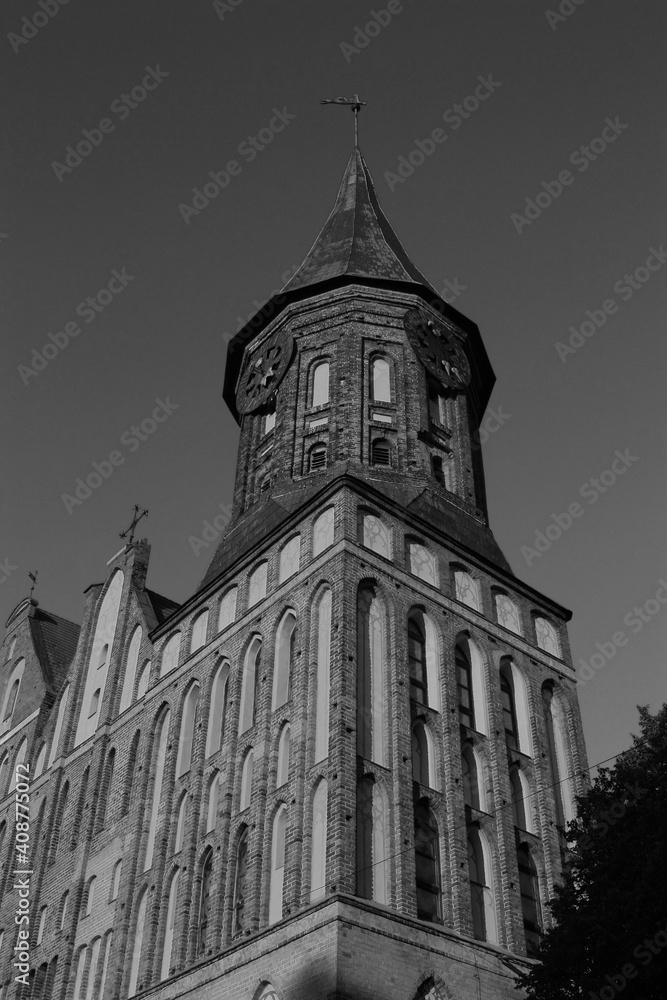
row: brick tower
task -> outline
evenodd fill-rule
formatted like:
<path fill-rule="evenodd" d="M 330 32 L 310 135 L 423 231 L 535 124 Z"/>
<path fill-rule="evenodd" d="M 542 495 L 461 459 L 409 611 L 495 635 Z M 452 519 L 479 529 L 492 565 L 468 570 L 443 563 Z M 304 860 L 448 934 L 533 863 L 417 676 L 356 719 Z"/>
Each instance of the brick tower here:
<path fill-rule="evenodd" d="M 549 920 L 548 902 L 562 862 L 564 824 L 574 815 L 574 796 L 584 790 L 586 760 L 566 629 L 569 612 L 516 579 L 489 529 L 478 429 L 495 379 L 477 327 L 440 298 L 409 259 L 379 206 L 367 165 L 356 147 L 346 168 L 333 210 L 302 265 L 286 285 L 230 343 L 223 396 L 241 426 L 232 519 L 196 595 L 180 606 L 146 588 L 149 545 L 133 542 L 110 561 L 106 581 L 91 587 L 80 635 L 61 619 L 51 628 L 68 663 L 46 676 L 44 642 L 20 622 L 31 612 L 20 606 L 9 621 L 3 660 L 0 765 L 4 839 L 0 861 L 11 860 L 14 792 L 8 785 L 18 753 L 31 762 L 34 867 L 31 921 L 32 996 L 62 1000 L 114 1000 L 131 996 L 231 1000 L 491 1000 L 515 997 L 514 973 L 527 965 Z M 0 983 L 13 993 L 14 899 L 9 879 L 1 903 Z M 26 663 L 45 678 L 39 706 L 24 693 Z"/>

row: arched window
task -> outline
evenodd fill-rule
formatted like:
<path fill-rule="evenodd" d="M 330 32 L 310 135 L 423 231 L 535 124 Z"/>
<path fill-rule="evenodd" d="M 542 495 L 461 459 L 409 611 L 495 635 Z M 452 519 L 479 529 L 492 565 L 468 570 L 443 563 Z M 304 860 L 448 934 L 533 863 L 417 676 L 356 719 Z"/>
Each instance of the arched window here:
<path fill-rule="evenodd" d="M 326 468 L 327 462 L 327 448 L 325 444 L 321 443 L 317 443 L 310 448 L 309 455 L 308 471 L 312 473 Z"/>
<path fill-rule="evenodd" d="M 140 968 L 144 929 L 146 918 L 147 890 L 144 889 L 139 902 L 135 927 L 133 948 L 128 991 L 128 997 L 133 997 L 136 993 Z"/>
<path fill-rule="evenodd" d="M 167 710 L 158 724 L 155 735 L 155 744 L 157 748 L 154 758 L 155 762 L 152 781 L 152 789 L 147 800 L 151 802 L 147 845 L 143 871 L 147 871 L 152 867 L 158 817 L 163 781 L 170 722 L 170 711 Z"/>
<path fill-rule="evenodd" d="M 181 724 L 176 774 L 178 778 L 189 771 L 191 766 L 195 722 L 197 706 L 200 692 L 200 685 L 196 681 L 190 687 L 185 699 Z"/>
<path fill-rule="evenodd" d="M 518 635 L 522 634 L 519 610 L 516 605 L 507 595 L 500 593 L 495 593 L 495 603 L 497 620 L 500 625 Z"/>
<path fill-rule="evenodd" d="M 290 608 L 283 616 L 278 626 L 276 638 L 273 681 L 272 710 L 277 709 L 288 701 L 291 696 L 291 684 L 294 662 L 294 650 L 296 631 L 296 618 L 294 613 Z"/>
<path fill-rule="evenodd" d="M 380 555 L 389 559 L 391 558 L 391 530 L 377 515 L 367 514 L 363 515 L 363 545 Z"/>
<path fill-rule="evenodd" d="M 234 938 L 241 935 L 246 927 L 247 917 L 245 910 L 249 886 L 248 851 L 248 827 L 243 827 L 237 844 L 233 900 L 233 926 L 232 933 Z"/>
<path fill-rule="evenodd" d="M 213 880 L 213 850 L 209 847 L 204 856 L 202 867 L 202 876 L 197 925 L 197 952 L 198 956 L 205 954 L 209 940 L 209 930 L 212 916 L 213 904 L 212 898 Z"/>
<path fill-rule="evenodd" d="M 552 683 L 546 681 L 542 688 L 543 708 L 549 753 L 549 759 L 558 825 L 562 829 L 575 818 L 575 795 L 568 761 L 565 736 L 565 716 L 560 701 L 554 696 Z"/>
<path fill-rule="evenodd" d="M 242 680 L 241 701 L 239 721 L 239 735 L 251 728 L 255 720 L 255 698 L 257 679 L 260 670 L 262 641 L 260 636 L 255 635 L 252 640 L 245 656 Z"/>
<path fill-rule="evenodd" d="M 466 647 L 461 643 L 457 643 L 455 650 L 455 657 L 457 672 L 457 689 L 460 721 L 471 729 L 475 729 L 475 716 L 473 695 L 472 672 L 470 661 Z"/>
<path fill-rule="evenodd" d="M 418 919 L 434 922 L 442 922 L 441 895 L 441 881 L 438 826 L 431 810 L 428 799 L 422 798 L 416 804 L 414 813 L 415 825 L 414 835 L 415 847 L 416 897 Z"/>
<path fill-rule="evenodd" d="M 421 623 L 416 615 L 411 614 L 408 621 L 408 659 L 410 683 L 410 695 L 412 699 L 421 704 L 428 704 L 428 697 L 425 638 Z"/>
<path fill-rule="evenodd" d="M 279 570 L 279 582 L 282 582 L 298 572 L 300 564 L 300 535 L 296 535 L 285 544 L 280 553 Z"/>
<path fill-rule="evenodd" d="M 25 659 L 21 658 L 17 663 L 13 669 L 7 684 L 2 714 L 2 722 L 0 726 L 0 733 L 4 733 L 8 731 L 12 728 L 13 716 L 17 701 L 20 686 L 25 667 Z"/>
<path fill-rule="evenodd" d="M 485 837 L 476 827 L 472 827 L 468 834 L 468 848 L 469 872 L 474 935 L 475 939 L 498 943 L 497 922 L 492 888 L 490 884 L 491 876 L 491 857 Z"/>
<path fill-rule="evenodd" d="M 362 898 L 373 899 L 378 902 L 387 904 L 388 900 L 389 853 L 388 844 L 389 825 L 388 812 L 388 802 L 385 790 L 371 775 L 367 775 L 358 782 L 357 789 L 357 857 L 356 894 Z"/>
<path fill-rule="evenodd" d="M 121 570 L 116 570 L 110 581 L 101 605 L 94 635 L 79 719 L 75 740 L 76 747 L 95 733 L 99 719 L 99 712 L 106 683 L 110 653 L 113 647 L 124 580 L 124 576 Z"/>
<path fill-rule="evenodd" d="M 315 736 L 315 763 L 328 757 L 329 732 L 329 698 L 330 676 L 331 628 L 332 597 L 331 590 L 327 587 L 323 591 L 319 600 L 317 615 L 317 656 L 316 679 Z"/>
<path fill-rule="evenodd" d="M 388 362 L 383 358 L 378 357 L 372 360 L 372 397 L 375 402 L 391 402 L 390 367 Z"/>
<path fill-rule="evenodd" d="M 84 910 L 84 916 L 91 916 L 92 911 L 95 900 L 96 886 L 96 876 L 92 876 L 88 882 L 85 895 Z"/>
<path fill-rule="evenodd" d="M 329 400 L 329 388 L 330 366 L 328 361 L 321 361 L 316 364 L 313 369 L 312 382 L 312 407 L 328 404 Z"/>
<path fill-rule="evenodd" d="M 191 654 L 195 652 L 206 644 L 209 613 L 207 608 L 199 614 L 195 619 L 192 626 L 191 642 L 191 646 L 190 650 Z"/>
<path fill-rule="evenodd" d="M 473 579 L 468 572 L 461 570 L 456 570 L 454 574 L 455 588 L 455 596 L 457 600 L 466 605 L 479 612 L 482 611 L 478 581 Z"/>
<path fill-rule="evenodd" d="M 218 631 L 221 631 L 233 623 L 236 617 L 236 611 L 238 587 L 233 585 L 223 596 L 220 605 L 218 625 Z"/>
<path fill-rule="evenodd" d="M 243 811 L 249 807 L 251 803 L 253 770 L 254 756 L 252 748 L 247 752 L 243 762 L 240 798 L 239 811 Z"/>
<path fill-rule="evenodd" d="M 534 618 L 537 646 L 546 652 L 556 657 L 560 658 L 561 655 L 558 634 L 553 625 L 545 618 L 538 616 Z"/>
<path fill-rule="evenodd" d="M 113 901 L 117 898 L 119 893 L 122 870 L 122 859 L 117 861 L 114 867 L 112 875 L 110 900 Z"/>
<path fill-rule="evenodd" d="M 209 786 L 207 813 L 206 833 L 212 832 L 215 828 L 217 820 L 221 779 L 221 774 L 216 771 L 211 780 Z"/>
<path fill-rule="evenodd" d="M 411 541 L 409 544 L 409 558 L 410 572 L 419 578 L 434 586 L 438 586 L 437 570 L 437 566 L 435 557 L 426 546 L 420 543 Z"/>
<path fill-rule="evenodd" d="M 480 792 L 479 777 L 476 758 L 471 746 L 468 744 L 462 748 L 462 775 L 463 781 L 464 803 L 471 808 L 476 810 L 480 810 Z"/>
<path fill-rule="evenodd" d="M 17 774 L 17 769 L 24 764 L 26 756 L 28 744 L 27 738 L 24 738 L 20 745 L 15 758 L 11 776 L 8 789 L 8 792 L 12 792 L 16 786 L 17 780 L 25 780 L 25 775 L 22 770 L 20 774 Z"/>
<path fill-rule="evenodd" d="M 181 635 L 180 630 L 170 637 L 163 649 L 160 670 L 160 678 L 175 669 L 178 665 L 180 653 Z"/>
<path fill-rule="evenodd" d="M 133 696 L 136 677 L 136 672 L 138 660 L 143 634 L 141 627 L 137 626 L 132 635 L 127 654 L 124 680 L 119 711 L 121 713 L 131 705 Z"/>
<path fill-rule="evenodd" d="M 282 729 L 280 734 L 278 748 L 277 775 L 276 786 L 280 787 L 288 781 L 289 773 L 289 766 L 290 746 L 291 732 L 289 724 L 285 724 Z"/>
<path fill-rule="evenodd" d="M 509 776 L 510 780 L 512 808 L 514 823 L 519 830 L 525 830 L 532 832 L 530 821 L 530 816 L 528 796 L 528 790 L 526 780 L 519 767 L 515 764 L 510 770 Z"/>
<path fill-rule="evenodd" d="M 386 659 L 385 638 L 385 618 L 384 609 L 371 587 L 361 587 L 358 596 L 357 716 L 357 751 L 359 755 L 382 765 L 385 763 L 385 738 L 386 716 L 384 671 Z"/>
<path fill-rule="evenodd" d="M 326 779 L 320 777 L 313 796 L 311 834 L 310 903 L 326 896 L 327 804 L 328 800 Z"/>
<path fill-rule="evenodd" d="M 177 870 L 172 877 L 168 900 L 167 914 L 162 956 L 160 976 L 160 981 L 168 978 L 170 971 L 174 934 L 178 889 L 179 871 Z"/>
<path fill-rule="evenodd" d="M 461 723 L 483 734 L 488 736 L 488 719 L 485 678 L 482 658 L 475 644 L 465 637 L 460 637 L 455 648 L 455 660 L 457 671 L 457 686 L 459 706 L 459 714 Z"/>
<path fill-rule="evenodd" d="M 61 695 L 53 738 L 51 748 L 48 767 L 51 767 L 58 754 L 63 724 L 69 696 L 69 684 L 67 684 L 64 689 Z"/>
<path fill-rule="evenodd" d="M 140 731 L 137 731 L 134 736 L 129 750 L 127 768 L 126 768 L 123 792 L 123 798 L 121 812 L 121 816 L 125 816 L 129 812 L 138 748 L 140 737 Z"/>
<path fill-rule="evenodd" d="M 109 960 L 113 935 L 113 931 L 109 931 L 106 935 L 104 943 L 104 948 L 100 982 L 97 994 L 99 1000 L 104 996 L 104 992 Z"/>
<path fill-rule="evenodd" d="M 271 862 L 271 868 L 268 923 L 272 924 L 283 918 L 283 892 L 285 857 L 286 824 L 287 814 L 286 806 L 282 804 L 279 808 L 274 818 L 272 833 Z"/>
<path fill-rule="evenodd" d="M 59 929 L 62 930 L 65 928 L 69 911 L 69 893 L 67 890 L 63 895 L 61 900 Z"/>
<path fill-rule="evenodd" d="M 381 466 L 390 467 L 392 464 L 392 451 L 390 442 L 385 438 L 373 440 L 371 448 L 371 462 L 373 466 Z"/>
<path fill-rule="evenodd" d="M 531 958 L 537 957 L 542 931 L 542 923 L 537 870 L 528 845 L 523 843 L 517 848 L 517 855 L 524 929 L 526 941 L 527 956 Z"/>
<path fill-rule="evenodd" d="M 529 756 L 533 754 L 527 686 L 523 675 L 514 662 L 508 657 L 502 657 L 500 665 L 500 677 L 501 693 L 506 739 L 507 745 Z"/>
<path fill-rule="evenodd" d="M 81 1000 L 81 991 L 87 954 L 87 949 L 85 945 L 79 950 L 77 964 L 73 995 L 73 1000 Z"/>
<path fill-rule="evenodd" d="M 99 794 L 98 803 L 98 811 L 96 821 L 96 832 L 100 832 L 105 827 L 110 802 L 112 801 L 112 794 L 116 755 L 116 751 L 113 747 L 108 753 L 104 772 L 103 781 Z"/>
<path fill-rule="evenodd" d="M 206 754 L 207 758 L 219 751 L 222 744 L 225 722 L 228 692 L 228 683 L 230 667 L 228 661 L 222 660 L 216 668 L 212 685 L 207 733 Z"/>
<path fill-rule="evenodd" d="M 265 561 L 255 568 L 249 579 L 249 587 L 248 606 L 252 607 L 266 596 L 267 588 L 267 575 L 268 563 Z"/>
<path fill-rule="evenodd" d="M 86 992 L 86 996 L 85 1000 L 92 1000 L 98 965 L 102 941 L 100 937 L 95 937 L 91 944 L 91 957 L 88 969 L 88 975 Z"/>
<path fill-rule="evenodd" d="M 150 668 L 151 664 L 150 660 L 146 660 L 142 667 L 138 678 L 137 687 L 137 700 L 141 700 L 144 696 L 148 688 L 150 676 Z"/>
<path fill-rule="evenodd" d="M 46 742 L 41 744 L 37 757 L 33 779 L 34 780 L 42 774 L 46 760 L 46 753 L 47 747 Z M 0 788 L 2 783 L 0 777 Z M 0 796 L 2 794 L 0 790 Z"/>
<path fill-rule="evenodd" d="M 313 556 L 316 556 L 333 544 L 334 538 L 334 507 L 329 507 L 324 510 L 316 519 L 313 524 Z"/>
<path fill-rule="evenodd" d="M 183 846 L 188 807 L 188 794 L 184 793 L 181 799 L 178 811 L 177 822 L 174 843 L 174 854 L 178 853 L 182 850 Z"/>
<path fill-rule="evenodd" d="M 500 674 L 501 699 L 503 712 L 505 739 L 508 746 L 513 749 L 518 749 L 518 728 L 514 695 L 514 690 L 512 682 L 511 666 L 507 660 L 501 661 Z"/>
<path fill-rule="evenodd" d="M 48 906 L 43 906 L 39 912 L 39 918 L 37 934 L 36 944 L 40 945 L 43 939 L 45 929 L 48 910 Z"/>
<path fill-rule="evenodd" d="M 418 783 L 427 787 L 436 787 L 433 744 L 430 732 L 422 722 L 418 721 L 413 727 L 412 736 L 412 754 L 413 780 Z"/>

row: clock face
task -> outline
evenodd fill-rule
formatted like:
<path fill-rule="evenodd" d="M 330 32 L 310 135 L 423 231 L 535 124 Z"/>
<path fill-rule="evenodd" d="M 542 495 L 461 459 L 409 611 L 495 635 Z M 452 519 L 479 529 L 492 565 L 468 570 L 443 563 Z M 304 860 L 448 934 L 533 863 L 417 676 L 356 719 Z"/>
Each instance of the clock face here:
<path fill-rule="evenodd" d="M 238 413 L 243 414 L 251 412 L 263 405 L 275 392 L 286 371 L 293 352 L 294 342 L 292 335 L 284 330 L 272 335 L 249 360 L 239 382 L 236 399 Z"/>
<path fill-rule="evenodd" d="M 412 309 L 407 312 L 404 318 L 404 324 L 408 338 L 420 360 L 428 372 L 449 388 L 456 389 L 467 386 L 470 380 L 470 366 L 462 346 L 444 324 L 433 319 L 419 309 Z"/>

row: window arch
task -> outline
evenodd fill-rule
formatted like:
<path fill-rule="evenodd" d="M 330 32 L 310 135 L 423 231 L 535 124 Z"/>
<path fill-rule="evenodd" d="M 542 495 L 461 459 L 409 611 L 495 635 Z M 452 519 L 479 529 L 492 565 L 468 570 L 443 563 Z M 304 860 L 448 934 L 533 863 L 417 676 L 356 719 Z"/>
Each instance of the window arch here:
<path fill-rule="evenodd" d="M 234 938 L 242 934 L 246 926 L 247 919 L 245 910 L 249 885 L 248 852 L 248 828 L 244 826 L 241 830 L 237 846 L 233 900 L 233 925 L 232 934 Z"/>
<path fill-rule="evenodd" d="M 272 710 L 279 708 L 291 698 L 292 675 L 294 664 L 294 650 L 296 634 L 296 617 L 294 611 L 290 609 L 285 612 L 277 628 L 273 678 Z"/>
<path fill-rule="evenodd" d="M 316 363 L 313 368 L 312 381 L 312 407 L 328 404 L 330 396 L 330 365 L 329 361 L 324 360 Z"/>
<path fill-rule="evenodd" d="M 391 402 L 391 391 L 390 366 L 387 360 L 381 357 L 376 357 L 371 361 L 372 383 L 372 397 L 375 402 Z"/>
<path fill-rule="evenodd" d="M 313 445 L 310 449 L 308 455 L 308 471 L 312 473 L 318 471 L 325 469 L 327 465 L 327 448 L 326 444 L 320 442 Z"/>
<path fill-rule="evenodd" d="M 141 700 L 145 695 L 148 688 L 150 677 L 150 671 L 151 661 L 147 659 L 144 663 L 140 672 L 137 684 L 137 692 L 136 697 L 137 701 Z"/>
<path fill-rule="evenodd" d="M 219 802 L 219 798 L 222 776 L 220 772 L 216 771 L 210 781 L 209 785 L 207 809 L 207 814 L 206 833 L 210 833 L 215 829 L 217 818 Z"/>
<path fill-rule="evenodd" d="M 219 751 L 222 744 L 226 715 L 230 666 L 228 660 L 222 660 L 216 668 L 211 688 L 211 692 L 207 732 L 206 749 L 205 753 L 207 758 Z"/>
<path fill-rule="evenodd" d="M 168 902 L 164 941 L 163 946 L 160 976 L 160 981 L 168 978 L 170 972 L 173 944 L 178 891 L 179 871 L 176 870 L 171 880 Z"/>
<path fill-rule="evenodd" d="M 475 827 L 471 827 L 468 833 L 468 854 L 474 938 L 498 944 L 498 934 L 494 895 L 491 884 L 492 872 L 491 854 L 485 835 Z"/>
<path fill-rule="evenodd" d="M 537 646 L 546 652 L 558 658 L 561 658 L 560 644 L 558 634 L 554 626 L 545 618 L 541 616 L 535 616 L 534 621 Z"/>
<path fill-rule="evenodd" d="M 286 723 L 281 730 L 278 745 L 277 775 L 276 784 L 278 788 L 287 783 L 289 776 L 289 769 L 291 730 L 289 723 Z"/>
<path fill-rule="evenodd" d="M 313 556 L 316 556 L 333 544 L 334 538 L 334 507 L 328 507 L 316 518 L 313 524 Z"/>
<path fill-rule="evenodd" d="M 117 899 L 119 893 L 122 870 L 122 858 L 115 863 L 112 875 L 111 886 L 110 901 Z"/>
<path fill-rule="evenodd" d="M 432 736 L 427 726 L 421 721 L 417 721 L 413 727 L 412 734 L 412 756 L 413 780 L 426 787 L 437 788 L 434 746 Z"/>
<path fill-rule="evenodd" d="M 357 716 L 357 751 L 359 755 L 382 765 L 385 763 L 385 733 L 386 727 L 385 682 L 384 673 L 386 658 L 385 627 L 385 612 L 372 587 L 361 587 L 358 594 Z"/>
<path fill-rule="evenodd" d="M 498 624 L 518 635 L 522 634 L 520 615 L 517 605 L 505 594 L 499 592 L 494 594 L 494 599 Z"/>
<path fill-rule="evenodd" d="M 2 713 L 2 722 L 0 726 L 0 733 L 4 733 L 10 730 L 12 727 L 14 711 L 17 703 L 18 695 L 25 667 L 25 659 L 21 658 L 16 664 L 10 675 L 7 685 Z"/>
<path fill-rule="evenodd" d="M 135 927 L 133 948 L 128 991 L 128 998 L 136 995 L 140 968 L 144 928 L 146 920 L 147 892 L 145 888 L 141 895 L 138 907 Z"/>
<path fill-rule="evenodd" d="M 272 924 L 283 918 L 283 891 L 286 845 L 286 833 L 287 809 L 285 805 L 281 804 L 274 817 L 272 832 L 271 863 L 268 923 Z"/>
<path fill-rule="evenodd" d="M 48 906 L 42 906 L 39 912 L 39 919 L 36 942 L 37 946 L 41 944 L 45 931 L 46 922 L 48 911 Z"/>
<path fill-rule="evenodd" d="M 429 799 L 423 798 L 417 802 L 414 812 L 415 827 L 414 832 L 416 886 L 417 918 L 433 922 L 442 922 L 441 882 L 439 842 L 439 835 L 437 823 L 430 807 Z"/>
<path fill-rule="evenodd" d="M 27 737 L 22 740 L 15 757 L 11 776 L 8 788 L 8 792 L 12 792 L 16 788 L 17 779 L 21 779 L 24 775 L 17 775 L 17 769 L 24 764 L 26 756 L 28 744 Z"/>
<path fill-rule="evenodd" d="M 175 669 L 178 665 L 180 655 L 181 633 L 179 630 L 171 636 L 163 648 L 160 670 L 160 678 Z"/>
<path fill-rule="evenodd" d="M 299 571 L 300 561 L 300 551 L 301 537 L 298 533 L 290 539 L 283 547 L 280 552 L 279 567 L 279 582 L 281 583 Z"/>
<path fill-rule="evenodd" d="M 486 715 L 486 703 L 482 670 L 481 657 L 472 643 L 466 637 L 462 637 L 456 642 L 455 653 L 455 660 L 457 676 L 457 689 L 460 721 L 463 725 L 488 735 L 488 731 Z"/>
<path fill-rule="evenodd" d="M 113 937 L 113 932 L 111 929 L 106 935 L 104 942 L 104 949 L 100 979 L 97 996 L 101 999 L 104 995 L 105 986 L 112 941 Z"/>
<path fill-rule="evenodd" d="M 191 766 L 194 734 L 197 706 L 200 692 L 200 685 L 195 681 L 190 687 L 185 698 L 180 733 L 176 773 L 177 778 L 189 771 Z"/>
<path fill-rule="evenodd" d="M 95 900 L 96 888 L 96 876 L 92 876 L 88 882 L 84 898 L 83 915 L 86 916 L 91 916 L 92 911 Z"/>
<path fill-rule="evenodd" d="M 61 695 L 53 738 L 50 751 L 48 767 L 51 767 L 58 754 L 62 730 L 69 697 L 69 684 L 66 684 Z"/>
<path fill-rule="evenodd" d="M 320 778 L 315 788 L 312 803 L 311 841 L 310 890 L 310 903 L 326 896 L 326 869 L 327 813 L 328 796 L 327 783 L 324 778 Z"/>
<path fill-rule="evenodd" d="M 513 765 L 509 773 L 514 824 L 517 829 L 535 833 L 531 821 L 530 804 L 530 792 L 527 780 L 523 772 L 518 765 Z"/>
<path fill-rule="evenodd" d="M 362 528 L 363 526 L 363 545 L 380 555 L 391 560 L 391 530 L 378 516 L 368 513 L 363 515 Z"/>
<path fill-rule="evenodd" d="M 317 654 L 316 677 L 315 734 L 315 759 L 316 763 L 328 757 L 329 733 L 329 705 L 331 637 L 332 593 L 328 586 L 322 591 L 319 601 L 317 611 Z"/>
<path fill-rule="evenodd" d="M 99 715 L 106 683 L 110 654 L 113 647 L 124 581 L 124 574 L 119 568 L 112 576 L 102 602 L 95 630 L 75 740 L 76 747 L 95 733 L 99 719 Z"/>
<path fill-rule="evenodd" d="M 245 658 L 242 678 L 241 701 L 239 721 L 239 736 L 253 726 L 255 719 L 256 688 L 261 662 L 261 651 L 262 641 L 260 635 L 255 635 L 248 648 Z"/>
<path fill-rule="evenodd" d="M 386 438 L 377 438 L 372 441 L 371 450 L 371 465 L 376 466 L 392 467 L 392 450 L 391 443 Z"/>
<path fill-rule="evenodd" d="M 77 964 L 73 995 L 73 1000 L 81 1000 L 81 991 L 87 954 L 87 948 L 85 945 L 79 950 Z"/>
<path fill-rule="evenodd" d="M 479 810 L 482 808 L 480 791 L 479 772 L 477 760 L 472 747 L 470 744 L 465 744 L 462 750 L 462 772 L 464 800 L 465 805 L 475 810 Z"/>
<path fill-rule="evenodd" d="M 456 569 L 454 573 L 455 592 L 455 596 L 457 600 L 466 605 L 479 612 L 482 611 L 479 587 L 479 583 L 466 571 L 462 569 Z"/>
<path fill-rule="evenodd" d="M 381 784 L 375 781 L 373 775 L 366 775 L 357 783 L 357 855 L 356 894 L 362 898 L 372 899 L 381 903 L 388 903 L 389 853 L 389 824 L 388 799 L 385 790 Z"/>
<path fill-rule="evenodd" d="M 419 542 L 410 540 L 408 543 L 408 551 L 410 572 L 417 577 L 434 586 L 438 586 L 437 562 L 435 556 L 426 546 Z"/>
<path fill-rule="evenodd" d="M 267 590 L 267 576 L 268 564 L 265 560 L 257 566 L 250 575 L 249 582 L 249 587 L 248 606 L 252 607 L 266 596 Z"/>
<path fill-rule="evenodd" d="M 517 856 L 520 886 L 522 911 L 527 953 L 529 958 L 536 958 L 542 932 L 542 921 L 537 870 L 529 846 L 522 842 L 517 849 Z"/>
<path fill-rule="evenodd" d="M 419 609 L 413 609 L 408 616 L 408 662 L 410 678 L 410 695 L 413 700 L 429 706 L 437 711 L 441 710 L 439 658 L 439 646 L 436 629 L 431 619 Z"/>
<path fill-rule="evenodd" d="M 572 781 L 571 769 L 568 763 L 567 747 L 565 738 L 566 718 L 561 702 L 554 694 L 552 682 L 546 681 L 542 687 L 543 710 L 546 730 L 553 789 L 557 815 L 557 822 L 561 829 L 575 818 L 575 793 Z"/>
<path fill-rule="evenodd" d="M 529 756 L 533 755 L 532 741 L 527 687 L 523 674 L 509 657 L 503 657 L 500 662 L 500 682 L 506 741 L 508 746 Z"/>
<path fill-rule="evenodd" d="M 136 672 L 143 634 L 141 627 L 137 626 L 132 635 L 128 649 L 126 660 L 125 672 L 119 711 L 120 714 L 131 705 L 133 697 L 136 677 Z"/>
<path fill-rule="evenodd" d="M 69 910 L 69 891 L 65 891 L 61 899 L 59 927 L 61 931 L 65 928 Z"/>
<path fill-rule="evenodd" d="M 213 906 L 212 896 L 213 882 L 213 850 L 210 846 L 205 852 L 202 865 L 201 885 L 197 921 L 197 953 L 200 957 L 206 952 L 209 936 L 209 931 Z"/>
<path fill-rule="evenodd" d="M 235 585 L 228 589 L 221 599 L 220 604 L 218 624 L 218 631 L 222 631 L 235 621 L 237 604 L 238 587 Z"/>
<path fill-rule="evenodd" d="M 174 854 L 180 853 L 183 847 L 188 808 L 188 793 L 186 792 L 182 795 L 178 810 L 176 829 L 174 841 Z"/>
<path fill-rule="evenodd" d="M 239 811 L 243 811 L 249 807 L 251 803 L 254 756 L 253 750 L 251 747 L 247 752 L 243 762 L 241 784 Z"/>
<path fill-rule="evenodd" d="M 209 614 L 209 610 L 205 609 L 194 619 L 192 627 L 190 653 L 194 653 L 206 644 L 207 636 Z"/>
<path fill-rule="evenodd" d="M 155 736 L 155 742 L 157 749 L 155 756 L 155 765 L 152 780 L 152 792 L 147 800 L 151 802 L 147 844 L 143 870 L 147 871 L 152 867 L 159 809 L 164 775 L 170 720 L 170 712 L 168 708 L 157 725 Z"/>

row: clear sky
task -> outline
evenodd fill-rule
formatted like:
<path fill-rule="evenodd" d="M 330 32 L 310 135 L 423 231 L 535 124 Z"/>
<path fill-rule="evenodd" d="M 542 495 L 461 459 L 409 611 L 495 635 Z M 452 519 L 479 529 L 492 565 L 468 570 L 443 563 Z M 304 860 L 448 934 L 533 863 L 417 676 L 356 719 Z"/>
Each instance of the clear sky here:
<path fill-rule="evenodd" d="M 0 371 L 3 438 L 0 612 L 4 618 L 29 589 L 28 570 L 39 569 L 37 596 L 43 607 L 80 622 L 84 587 L 103 578 L 136 502 L 151 510 L 144 529 L 153 546 L 148 586 L 181 601 L 195 590 L 215 545 L 195 553 L 191 541 L 231 498 L 238 434 L 221 398 L 227 338 L 302 260 L 332 205 L 353 142 L 350 111 L 319 106 L 319 99 L 358 92 L 368 105 L 361 114 L 361 144 L 385 211 L 416 264 L 480 328 L 498 379 L 490 407 L 504 419 L 484 445 L 492 528 L 517 575 L 574 611 L 571 634 L 575 664 L 606 648 L 580 695 L 591 763 L 627 747 L 638 703 L 659 707 L 667 698 L 667 607 L 654 597 L 667 577 L 665 534 L 665 289 L 667 284 L 664 120 L 666 17 L 664 0 L 589 0 L 548 5 L 534 0 L 405 0 L 401 3 L 306 0 L 71 2 L 45 15 L 35 0 L 7 0 L 2 11 L 3 176 L 8 179 L 1 216 L 3 363 Z M 233 159 L 238 164 L 217 196 L 196 215 L 180 208 Z M 97 464 L 109 475 L 77 505 L 63 500 Z M 131 432 L 161 404 L 156 430 L 140 440 Z M 428 152 L 408 177 L 394 179 L 400 163 L 419 162 L 417 139 Z M 559 536 L 553 520 L 574 504 L 579 513 Z M 543 552 L 532 556 L 537 531 L 546 532 Z"/>

